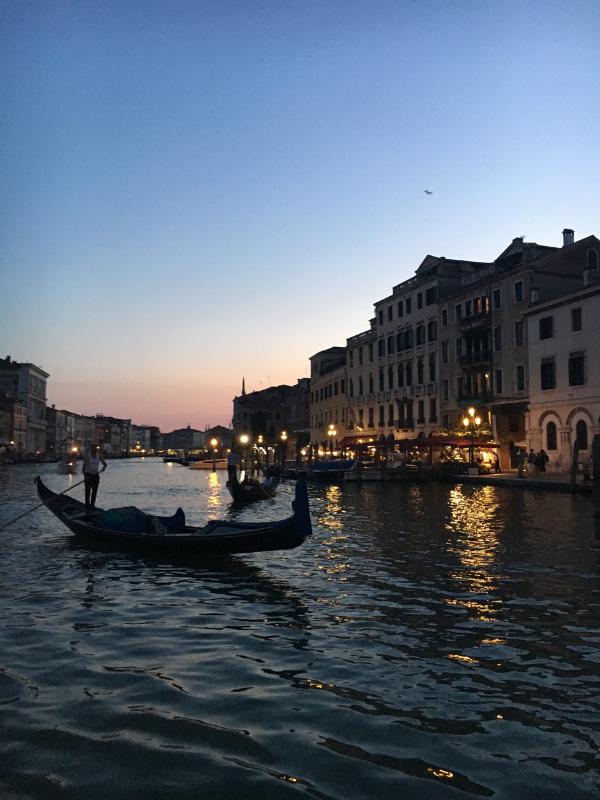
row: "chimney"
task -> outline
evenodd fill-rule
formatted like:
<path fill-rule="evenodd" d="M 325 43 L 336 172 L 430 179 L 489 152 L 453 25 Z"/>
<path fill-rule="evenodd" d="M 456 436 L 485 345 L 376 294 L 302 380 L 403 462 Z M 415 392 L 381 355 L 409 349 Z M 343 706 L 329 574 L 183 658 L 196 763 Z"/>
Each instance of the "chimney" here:
<path fill-rule="evenodd" d="M 565 228 L 562 233 L 563 235 L 563 247 L 574 244 L 574 230 L 572 229 Z"/>

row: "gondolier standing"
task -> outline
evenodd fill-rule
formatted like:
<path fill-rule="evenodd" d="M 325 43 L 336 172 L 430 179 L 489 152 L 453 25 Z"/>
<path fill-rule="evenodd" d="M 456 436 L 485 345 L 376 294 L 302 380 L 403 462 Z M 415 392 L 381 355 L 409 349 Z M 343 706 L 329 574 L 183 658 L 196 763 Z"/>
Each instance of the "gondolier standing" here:
<path fill-rule="evenodd" d="M 99 472 L 105 470 L 107 466 L 105 459 L 101 455 L 97 444 L 91 444 L 90 451 L 85 454 L 83 462 L 83 470 L 85 486 L 85 502 L 86 510 L 90 510 L 94 509 L 99 485 Z M 101 470 L 100 468 L 101 463 L 103 465 Z"/>
<path fill-rule="evenodd" d="M 227 456 L 227 460 L 228 478 L 235 480 L 237 479 L 237 469 L 239 461 L 239 457 L 237 453 L 233 447 Z"/>

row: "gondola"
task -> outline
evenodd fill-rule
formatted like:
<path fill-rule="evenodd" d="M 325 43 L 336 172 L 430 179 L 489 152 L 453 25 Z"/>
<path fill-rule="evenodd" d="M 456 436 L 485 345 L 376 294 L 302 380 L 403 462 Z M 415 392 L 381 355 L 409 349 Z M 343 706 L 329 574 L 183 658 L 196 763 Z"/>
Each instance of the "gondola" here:
<path fill-rule="evenodd" d="M 135 507 L 87 511 L 83 503 L 69 496 L 52 492 L 37 476 L 36 481 L 39 498 L 78 538 L 112 549 L 165 550 L 179 554 L 187 553 L 212 555 L 256 552 L 296 548 L 312 533 L 306 485 L 304 481 L 297 481 L 292 516 L 282 520 L 255 523 L 233 522 L 222 520 L 211 521 L 201 527 L 193 527 L 185 524 L 185 515 L 180 507 L 172 517 L 161 517 L 145 513 Z"/>
<path fill-rule="evenodd" d="M 246 479 L 240 483 L 236 476 L 230 477 L 226 484 L 234 503 L 238 505 L 242 505 L 261 500 L 272 498 L 276 491 L 279 481 L 277 477 L 270 477 L 261 482 L 250 479 Z"/>

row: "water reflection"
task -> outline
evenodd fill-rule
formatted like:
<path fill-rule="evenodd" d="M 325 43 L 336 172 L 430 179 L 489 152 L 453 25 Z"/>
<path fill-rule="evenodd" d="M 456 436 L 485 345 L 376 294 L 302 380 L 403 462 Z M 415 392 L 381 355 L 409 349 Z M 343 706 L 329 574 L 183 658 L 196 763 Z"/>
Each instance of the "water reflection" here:
<path fill-rule="evenodd" d="M 209 474 L 208 485 L 209 492 L 207 502 L 207 506 L 210 513 L 220 515 L 223 504 L 221 497 L 222 488 L 219 479 L 219 473 L 215 471 Z"/>
<path fill-rule="evenodd" d="M 448 551 L 456 555 L 462 567 L 460 571 L 452 573 L 452 577 L 476 594 L 491 594 L 498 586 L 498 576 L 496 571 L 499 545 L 498 536 L 504 530 L 496 488 L 491 486 L 479 487 L 475 490 L 459 485 L 449 491 L 449 519 L 445 527 L 454 534 L 448 542 Z M 457 603 L 478 610 L 485 619 L 493 612 L 489 605 L 472 601 Z"/>

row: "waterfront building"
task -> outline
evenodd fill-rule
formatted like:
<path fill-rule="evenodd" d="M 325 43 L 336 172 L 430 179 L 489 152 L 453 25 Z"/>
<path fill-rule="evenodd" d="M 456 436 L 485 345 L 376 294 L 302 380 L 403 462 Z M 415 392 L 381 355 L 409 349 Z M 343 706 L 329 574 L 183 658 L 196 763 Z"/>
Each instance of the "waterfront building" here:
<path fill-rule="evenodd" d="M 459 430 L 466 408 L 474 407 L 481 422 L 481 432 L 491 432 L 499 444 L 501 463 L 504 468 L 517 466 L 518 448 L 526 445 L 529 397 L 528 368 L 529 355 L 525 315 L 531 303 L 563 294 L 579 286 L 589 250 L 598 240 L 592 236 L 575 243 L 572 229 L 564 229 L 562 248 L 547 246 L 517 238 L 491 263 L 464 277 L 460 289 L 448 296 L 440 306 L 440 379 L 442 427 L 451 430 Z"/>
<path fill-rule="evenodd" d="M 131 449 L 132 435 L 132 430 L 131 419 L 123 419 L 97 414 L 95 418 L 95 436 L 93 440 L 99 444 L 101 451 L 106 455 L 117 457 L 123 457 L 127 455 Z"/>
<path fill-rule="evenodd" d="M 46 410 L 46 451 L 50 456 L 62 457 L 70 453 L 75 447 L 79 452 L 81 445 L 76 439 L 76 414 L 65 410 L 56 409 L 54 404 Z"/>
<path fill-rule="evenodd" d="M 0 448 L 4 448 L 5 458 L 22 457 L 27 451 L 27 410 L 22 401 L 17 398 L 8 396 L 4 393 L 0 393 Z"/>
<path fill-rule="evenodd" d="M 216 439 L 217 441 L 217 451 L 221 454 L 231 449 L 233 436 L 233 429 L 220 425 L 205 429 L 205 441 L 207 449 L 210 445 L 211 440 Z"/>
<path fill-rule="evenodd" d="M 12 360 L 9 355 L 0 360 L 0 391 L 8 397 L 18 399 L 25 406 L 27 417 L 27 441 L 25 447 L 26 453 L 30 455 L 39 455 L 44 453 L 46 444 L 46 385 L 49 374 L 34 364 L 27 362 L 17 362 Z"/>
<path fill-rule="evenodd" d="M 252 443 L 256 443 L 261 437 L 261 443 L 266 446 L 285 445 L 285 449 L 292 455 L 297 447 L 308 443 L 310 426 L 309 419 L 309 393 L 310 379 L 301 377 L 294 386 L 286 385 L 273 386 L 263 390 L 246 393 L 244 381 L 241 394 L 235 397 L 233 403 L 233 428 L 234 440 L 243 434 L 248 435 Z"/>
<path fill-rule="evenodd" d="M 333 346 L 310 357 L 310 441 L 317 455 L 336 452 L 340 441 L 344 438 L 346 425 L 346 412 L 347 402 L 346 393 L 347 371 L 346 346 Z"/>
<path fill-rule="evenodd" d="M 354 432 L 346 437 L 347 445 L 368 435 L 378 438 L 403 439 L 429 435 L 440 427 L 439 384 L 439 305 L 442 299 L 459 287 L 464 276 L 471 275 L 483 266 L 478 262 L 450 259 L 428 255 L 416 271 L 415 276 L 393 287 L 392 294 L 374 303 L 375 315 L 368 330 L 347 340 L 348 406 L 349 429 Z"/>
<path fill-rule="evenodd" d="M 163 449 L 166 451 L 177 451 L 190 453 L 199 451 L 204 449 L 206 436 L 204 432 L 193 428 L 188 424 L 187 428 L 182 428 L 163 434 Z"/>
<path fill-rule="evenodd" d="M 529 425 L 527 446 L 538 452 L 542 447 L 550 458 L 547 467 L 550 471 L 569 471 L 572 465 L 574 445 L 578 444 L 580 464 L 587 470 L 590 461 L 593 436 L 600 433 L 600 359 L 595 351 L 600 337 L 600 272 L 599 268 L 600 246 L 586 248 L 585 257 L 586 268 L 582 272 L 582 288 L 554 299 L 532 305 L 525 314 L 528 341 L 529 383 Z"/>

